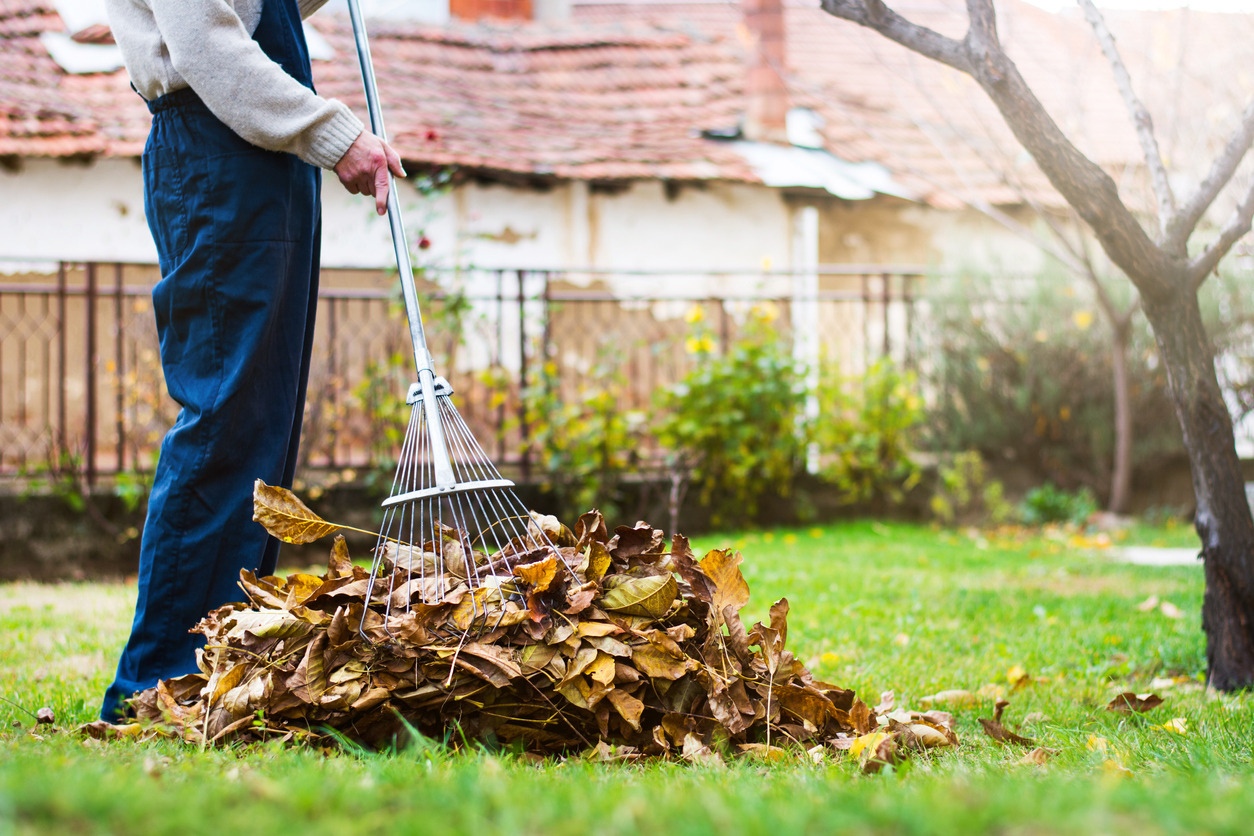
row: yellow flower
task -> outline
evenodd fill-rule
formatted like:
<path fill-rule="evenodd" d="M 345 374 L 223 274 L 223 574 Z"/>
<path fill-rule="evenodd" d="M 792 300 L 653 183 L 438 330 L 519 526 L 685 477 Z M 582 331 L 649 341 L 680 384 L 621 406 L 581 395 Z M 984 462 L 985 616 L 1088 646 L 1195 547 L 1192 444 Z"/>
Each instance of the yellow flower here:
<path fill-rule="evenodd" d="M 705 319 L 705 313 L 702 306 L 694 304 L 689 309 L 685 316 L 685 319 L 688 323 L 693 324 L 699 323 Z"/>
<path fill-rule="evenodd" d="M 699 337 L 688 337 L 685 343 L 686 351 L 690 354 L 708 353 L 714 350 L 714 343 L 712 338 L 708 335 L 703 335 Z"/>
<path fill-rule="evenodd" d="M 750 312 L 752 316 L 760 321 L 768 324 L 776 320 L 780 314 L 772 303 L 767 302 L 754 305 Z"/>
<path fill-rule="evenodd" d="M 1074 324 L 1081 330 L 1086 330 L 1093 323 L 1093 314 L 1086 310 L 1080 310 L 1073 313 L 1072 318 Z"/>

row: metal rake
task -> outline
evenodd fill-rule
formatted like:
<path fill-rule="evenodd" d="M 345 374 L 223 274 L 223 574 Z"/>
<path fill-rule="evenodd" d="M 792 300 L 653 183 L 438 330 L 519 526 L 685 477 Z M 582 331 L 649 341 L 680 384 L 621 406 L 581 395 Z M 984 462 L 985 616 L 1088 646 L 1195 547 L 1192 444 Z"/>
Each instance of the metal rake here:
<path fill-rule="evenodd" d="M 427 605 L 443 601 L 463 583 L 477 616 L 481 605 L 475 591 L 487 584 L 501 590 L 513 564 L 538 561 L 551 554 L 566 563 L 541 523 L 529 513 L 514 491 L 514 483 L 501 475 L 451 401 L 453 390 L 446 379 L 436 375 L 426 340 L 396 187 L 389 172 L 388 216 L 417 369 L 417 381 L 408 388 L 405 401 L 413 408 L 388 499 L 382 503 L 383 511 L 366 597 L 369 606 L 385 599 L 384 631 L 396 609 L 409 611 L 414 598 Z M 348 1 L 373 134 L 386 140 L 370 50 L 358 0 Z M 358 628 L 366 638 L 366 614 Z"/>

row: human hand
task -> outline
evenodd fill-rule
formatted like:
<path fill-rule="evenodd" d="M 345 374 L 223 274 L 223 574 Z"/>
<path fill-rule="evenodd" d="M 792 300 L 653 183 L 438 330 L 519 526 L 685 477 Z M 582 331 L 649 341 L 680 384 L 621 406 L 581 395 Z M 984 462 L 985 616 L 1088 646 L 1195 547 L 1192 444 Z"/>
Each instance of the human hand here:
<path fill-rule="evenodd" d="M 406 176 L 399 157 L 391 146 L 367 130 L 363 130 L 333 169 L 344 186 L 351 194 L 368 194 L 375 197 L 377 214 L 382 215 L 386 213 L 389 187 L 388 170 L 398 177 Z"/>

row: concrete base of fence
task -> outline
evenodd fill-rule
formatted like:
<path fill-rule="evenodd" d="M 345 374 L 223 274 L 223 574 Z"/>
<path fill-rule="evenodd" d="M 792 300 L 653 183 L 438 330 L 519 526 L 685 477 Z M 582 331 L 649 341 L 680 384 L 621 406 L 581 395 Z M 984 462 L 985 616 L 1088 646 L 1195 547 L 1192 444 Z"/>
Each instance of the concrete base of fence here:
<path fill-rule="evenodd" d="M 105 491 L 92 497 L 91 509 L 77 510 L 63 497 L 31 494 L 0 483 L 0 582 L 23 579 L 46 581 L 126 578 L 136 573 L 143 508 L 128 510 L 121 499 Z M 871 516 L 920 521 L 929 518 L 928 502 L 935 487 L 936 470 L 929 466 L 921 483 L 907 496 L 905 504 L 892 508 L 845 505 L 831 486 L 815 478 L 802 476 L 791 495 L 765 498 L 756 522 L 768 525 L 813 524 L 839 519 Z M 373 531 L 380 522 L 379 502 L 384 498 L 376 488 L 354 483 L 327 488 L 316 500 L 301 492 L 313 509 L 329 520 Z M 1136 514 L 1159 505 L 1191 513 L 1192 492 L 1187 459 L 1166 461 L 1151 473 L 1137 474 L 1132 511 Z M 616 503 L 623 511 L 609 525 L 630 525 L 641 519 L 661 528 L 669 527 L 668 483 L 644 480 L 621 485 Z M 302 546 L 284 546 L 280 558 L 281 570 L 325 565 L 330 539 Z M 993 476 L 1005 482 L 1008 500 L 1016 501 L 1037 482 L 1036 478 L 1004 463 L 993 463 Z M 710 532 L 710 515 L 690 491 L 682 510 L 680 530 L 688 536 Z M 519 485 L 520 498 L 527 506 L 545 513 L 557 513 L 554 498 L 535 485 Z M 375 540 L 372 535 L 350 532 L 346 535 L 351 553 L 357 559 L 367 558 Z M 1254 478 L 1254 462 L 1245 462 L 1250 478 Z"/>

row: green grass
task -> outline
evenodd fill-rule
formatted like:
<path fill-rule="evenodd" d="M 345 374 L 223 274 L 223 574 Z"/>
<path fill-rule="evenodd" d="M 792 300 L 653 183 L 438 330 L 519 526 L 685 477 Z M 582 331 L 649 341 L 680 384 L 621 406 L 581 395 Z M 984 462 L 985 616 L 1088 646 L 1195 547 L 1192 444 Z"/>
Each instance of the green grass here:
<path fill-rule="evenodd" d="M 333 754 L 268 747 L 201 751 L 168 742 L 99 744 L 65 733 L 65 728 L 91 719 L 127 629 L 135 588 L 116 585 L 0 586 L 0 694 L 32 710 L 44 704 L 57 710 L 59 731 L 30 735 L 31 719 L 9 703 L 0 703 L 0 836 L 27 834 L 366 833 L 655 834 L 928 833 L 1246 833 L 1254 816 L 1250 755 L 1254 750 L 1254 718 L 1246 697 L 1209 697 L 1189 682 L 1161 692 L 1168 702 L 1150 715 L 1127 718 L 1100 710 L 1119 690 L 1145 691 L 1152 676 L 1200 678 L 1205 666 L 1200 622 L 1201 568 L 1124 566 L 1066 540 L 983 538 L 902 525 L 861 522 L 828 527 L 700 538 L 697 549 L 737 544 L 754 597 L 745 615 L 751 624 L 781 595 L 792 602 L 788 645 L 821 679 L 856 688 L 872 701 L 890 687 L 906 706 L 942 688 L 1008 687 L 1006 670 L 1018 664 L 1034 676 L 1033 684 L 1011 693 L 1007 721 L 1059 754 L 1044 767 L 1018 764 L 1021 752 L 1000 747 L 982 734 L 975 718 L 991 715 L 991 703 L 957 713 L 962 747 L 913 760 L 898 770 L 865 777 L 844 758 L 813 765 L 803 756 L 779 766 L 740 762 L 721 768 L 666 764 L 620 766 L 571 761 L 536 764 L 520 757 L 416 748 L 385 754 Z M 1181 620 L 1135 608 L 1151 594 L 1182 609 Z M 1153 728 L 1176 716 L 1188 720 L 1185 736 Z M 1085 745 L 1092 734 L 1109 741 L 1106 756 Z M 1109 756 L 1132 773 L 1127 775 L 1104 764 Z"/>

